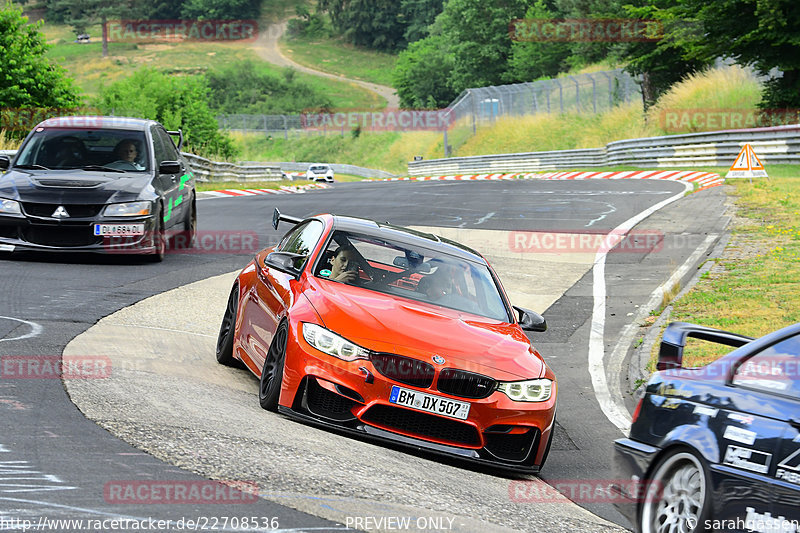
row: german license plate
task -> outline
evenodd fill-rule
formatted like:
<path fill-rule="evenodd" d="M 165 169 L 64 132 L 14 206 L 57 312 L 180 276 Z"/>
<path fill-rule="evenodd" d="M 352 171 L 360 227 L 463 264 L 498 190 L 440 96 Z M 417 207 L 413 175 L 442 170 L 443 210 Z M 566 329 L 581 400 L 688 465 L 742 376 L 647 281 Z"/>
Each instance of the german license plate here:
<path fill-rule="evenodd" d="M 144 224 L 94 224 L 94 236 L 131 236 L 144 235 Z"/>
<path fill-rule="evenodd" d="M 467 419 L 469 413 L 470 407 L 469 403 L 449 399 L 399 387 L 393 385 L 390 396 L 390 402 L 397 405 L 408 407 L 418 410 L 458 419 L 463 420 Z"/>

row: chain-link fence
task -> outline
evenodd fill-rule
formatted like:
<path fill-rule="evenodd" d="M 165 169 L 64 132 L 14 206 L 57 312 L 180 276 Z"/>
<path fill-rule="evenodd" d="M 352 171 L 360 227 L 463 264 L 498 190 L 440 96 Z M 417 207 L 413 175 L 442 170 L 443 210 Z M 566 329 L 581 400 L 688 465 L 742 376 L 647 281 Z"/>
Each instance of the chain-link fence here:
<path fill-rule="evenodd" d="M 451 123 L 462 124 L 465 119 L 475 128 L 478 123 L 491 121 L 504 116 L 520 116 L 541 113 L 577 113 L 594 114 L 606 111 L 618 105 L 636 99 L 641 99 L 641 90 L 635 79 L 621 69 L 610 70 L 518 84 L 467 89 L 448 107 L 452 115 Z"/>
<path fill-rule="evenodd" d="M 479 123 L 491 121 L 504 116 L 521 116 L 539 113 L 579 113 L 594 114 L 609 110 L 617 105 L 641 98 L 640 86 L 632 77 L 619 69 L 518 84 L 467 89 L 445 109 L 437 112 L 446 118 L 438 122 L 446 126 L 439 129 L 446 131 L 446 127 L 471 125 L 474 133 Z M 260 132 L 270 136 L 279 136 L 287 138 L 291 135 L 349 134 L 354 128 L 353 119 L 371 112 L 355 112 L 333 113 L 330 120 L 318 120 L 321 115 L 222 115 L 217 117 L 221 129 L 246 132 Z M 429 121 L 395 120 L 396 127 L 381 127 L 380 130 L 409 131 L 419 129 L 431 130 L 431 127 L 416 127 L 421 123 L 428 125 Z M 397 114 L 403 111 L 389 110 L 381 112 L 388 125 L 392 113 Z"/>

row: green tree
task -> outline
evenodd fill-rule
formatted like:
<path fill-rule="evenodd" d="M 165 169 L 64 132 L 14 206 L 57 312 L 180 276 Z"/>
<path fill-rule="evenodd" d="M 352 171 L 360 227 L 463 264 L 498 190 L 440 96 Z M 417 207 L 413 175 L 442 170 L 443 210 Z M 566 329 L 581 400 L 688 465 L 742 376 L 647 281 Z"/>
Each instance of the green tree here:
<path fill-rule="evenodd" d="M 256 19 L 260 16 L 261 0 L 184 0 L 181 10 L 182 17 L 189 19 L 219 20 L 236 19 Z"/>
<path fill-rule="evenodd" d="M 405 25 L 404 38 L 406 42 L 412 43 L 421 39 L 429 35 L 429 26 L 433 24 L 437 16 L 442 12 L 444 5 L 444 0 L 401 0 L 400 9 L 400 15 Z"/>
<path fill-rule="evenodd" d="M 206 102 L 208 95 L 208 88 L 203 77 L 183 77 L 169 76 L 152 69 L 139 69 L 131 76 L 101 89 L 98 106 L 104 114 L 138 117 L 157 120 L 169 129 L 183 129 L 187 147 L 196 153 L 210 156 L 217 155 L 227 158 L 234 156 L 236 151 L 230 138 L 219 132 L 217 122 Z"/>
<path fill-rule="evenodd" d="M 452 89 L 449 83 L 453 68 L 453 55 L 449 52 L 447 40 L 441 35 L 433 35 L 410 44 L 407 50 L 400 53 L 394 72 L 394 86 L 400 99 L 401 108 L 441 108 L 446 106 L 459 94 Z"/>
<path fill-rule="evenodd" d="M 554 77 L 560 72 L 568 70 L 568 59 L 572 53 L 570 43 L 558 42 L 538 42 L 514 41 L 511 47 L 511 51 L 506 70 L 503 75 L 503 80 L 508 83 L 528 82 L 543 77 Z M 525 19 L 552 19 L 558 17 L 547 6 L 544 0 L 536 0 L 535 4 L 531 6 L 525 14 Z"/>
<path fill-rule="evenodd" d="M 401 15 L 401 3 L 396 0 L 319 0 L 319 8 L 327 11 L 337 32 L 353 44 L 383 51 L 393 51 L 403 48 L 405 44 L 404 34 L 406 26 Z"/>
<path fill-rule="evenodd" d="M 64 70 L 59 66 L 50 64 L 45 57 L 47 46 L 43 36 L 39 31 L 41 24 L 29 25 L 27 18 L 23 16 L 21 8 L 6 2 L 0 9 L 0 107 L 72 107 L 80 104 L 80 99 L 71 79 L 67 78 Z"/>
<path fill-rule="evenodd" d="M 705 0 L 677 0 L 678 4 L 670 10 L 675 16 L 685 20 L 697 20 L 701 26 L 701 31 L 689 36 L 699 39 L 683 39 L 682 44 L 687 48 L 690 57 L 705 60 L 716 57 L 729 57 L 741 64 L 754 66 L 759 73 L 766 74 L 774 67 L 782 71 L 782 76 L 767 82 L 761 104 L 762 108 L 800 107 L 800 14 L 800 6 L 796 0 L 716 0 L 712 2 Z"/>
<path fill-rule="evenodd" d="M 445 5 L 444 11 L 437 19 L 436 24 L 441 26 L 441 32 L 453 56 L 453 68 L 450 82 L 450 86 L 456 94 L 470 87 L 483 87 L 502 83 L 508 60 L 511 54 L 512 43 L 509 33 L 509 24 L 514 19 L 521 18 L 527 10 L 527 0 L 449 0 Z"/>
<path fill-rule="evenodd" d="M 652 41 L 643 41 L 627 43 L 622 46 L 622 55 L 628 62 L 626 69 L 629 73 L 640 77 L 643 103 L 645 110 L 651 106 L 675 83 L 692 73 L 702 69 L 710 64 L 713 58 L 699 56 L 690 50 L 701 36 L 697 34 L 698 24 L 692 20 L 683 18 L 674 11 L 678 0 L 656 0 L 649 5 L 639 7 L 628 5 L 625 9 L 629 17 L 638 20 L 657 21 L 657 25 L 653 36 L 659 38 Z"/>

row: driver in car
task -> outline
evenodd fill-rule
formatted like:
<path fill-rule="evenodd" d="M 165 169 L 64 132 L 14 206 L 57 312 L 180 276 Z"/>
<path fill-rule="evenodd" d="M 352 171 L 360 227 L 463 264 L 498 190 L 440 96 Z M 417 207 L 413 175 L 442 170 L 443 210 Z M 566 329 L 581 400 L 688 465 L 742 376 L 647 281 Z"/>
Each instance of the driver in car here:
<path fill-rule="evenodd" d="M 137 162 L 138 150 L 135 142 L 129 139 L 126 139 L 118 143 L 114 151 L 115 155 L 119 161 L 124 161 L 132 165 L 137 170 L 144 170 L 144 166 Z"/>
<path fill-rule="evenodd" d="M 358 272 L 359 266 L 355 249 L 348 246 L 340 246 L 334 253 L 331 263 L 331 272 L 329 279 L 340 281 L 347 283 L 354 283 L 359 277 Z"/>

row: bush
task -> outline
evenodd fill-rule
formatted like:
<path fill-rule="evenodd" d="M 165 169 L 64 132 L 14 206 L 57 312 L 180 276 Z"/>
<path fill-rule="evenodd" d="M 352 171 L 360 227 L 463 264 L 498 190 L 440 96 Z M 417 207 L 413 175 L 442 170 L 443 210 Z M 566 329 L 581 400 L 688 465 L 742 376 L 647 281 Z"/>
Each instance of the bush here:
<path fill-rule="evenodd" d="M 326 24 L 323 14 L 318 11 L 311 12 L 303 6 L 296 6 L 296 13 L 299 18 L 293 18 L 288 21 L 287 30 L 289 37 L 300 37 L 321 38 L 330 37 L 330 29 Z"/>
<path fill-rule="evenodd" d="M 250 61 L 240 61 L 207 73 L 206 78 L 209 90 L 208 99 L 209 105 L 214 112 L 220 114 L 282 114 L 329 110 L 332 104 L 326 96 L 318 93 L 315 89 L 296 78 L 296 72 L 288 67 L 281 76 L 274 74 L 268 68 Z"/>
<path fill-rule="evenodd" d="M 400 106 L 406 108 L 439 108 L 446 107 L 458 94 L 451 87 L 449 82 L 453 68 L 454 60 L 448 49 L 446 39 L 439 35 L 433 35 L 415 42 L 399 55 L 394 74 L 394 86 L 400 99 Z"/>
<path fill-rule="evenodd" d="M 219 131 L 217 122 L 206 102 L 208 89 L 204 77 L 187 77 L 169 76 L 152 69 L 141 69 L 129 77 L 102 89 L 98 105 L 102 113 L 151 119 L 161 122 L 168 129 L 183 129 L 187 149 L 200 155 L 227 158 L 235 156 L 237 152 L 230 138 Z"/>

